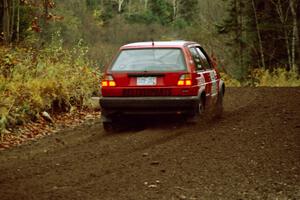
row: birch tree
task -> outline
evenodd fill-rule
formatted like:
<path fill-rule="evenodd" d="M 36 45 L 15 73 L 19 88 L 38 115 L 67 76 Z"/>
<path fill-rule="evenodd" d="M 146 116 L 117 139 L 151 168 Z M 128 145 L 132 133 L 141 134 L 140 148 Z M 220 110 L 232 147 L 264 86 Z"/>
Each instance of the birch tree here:
<path fill-rule="evenodd" d="M 144 0 L 144 10 L 146 11 L 148 8 L 148 0 Z"/>
<path fill-rule="evenodd" d="M 117 0 L 118 6 L 118 13 L 121 13 L 123 4 L 124 2 L 124 0 Z"/>
<path fill-rule="evenodd" d="M 177 17 L 178 8 L 179 2 L 178 4 L 178 0 L 172 0 L 173 12 L 173 21 L 175 21 Z"/>
<path fill-rule="evenodd" d="M 258 39 L 259 47 L 260 54 L 262 67 L 264 69 L 266 69 L 264 54 L 263 48 L 261 35 L 258 19 L 256 8 L 255 2 L 256 1 L 252 0 L 252 5 L 254 14 L 256 29 Z"/>
<path fill-rule="evenodd" d="M 16 4 L 17 9 L 16 7 L 17 11 L 17 15 L 16 26 L 16 41 L 19 42 L 20 40 L 20 2 L 21 1 L 17 0 L 17 6 Z"/>
<path fill-rule="evenodd" d="M 297 10 L 298 2 L 297 0 L 290 0 L 289 3 L 290 3 L 289 5 L 291 10 L 293 22 L 292 28 L 293 27 L 292 35 L 291 56 L 291 60 L 292 68 L 294 71 L 298 71 L 298 68 L 295 61 L 296 59 L 296 51 L 298 48 L 298 59 L 300 59 L 299 56 L 300 58 L 299 37 L 297 16 L 298 12 L 297 14 L 298 8 Z"/>
<path fill-rule="evenodd" d="M 271 0 L 271 3 L 275 6 L 276 10 L 277 13 L 280 21 L 281 22 L 284 35 L 284 38 L 287 52 L 288 62 L 289 69 L 292 69 L 293 65 L 292 57 L 291 53 L 289 33 L 288 27 L 289 17 L 289 7 L 286 7 L 288 8 L 284 10 L 283 7 L 283 2 L 280 0 Z"/>

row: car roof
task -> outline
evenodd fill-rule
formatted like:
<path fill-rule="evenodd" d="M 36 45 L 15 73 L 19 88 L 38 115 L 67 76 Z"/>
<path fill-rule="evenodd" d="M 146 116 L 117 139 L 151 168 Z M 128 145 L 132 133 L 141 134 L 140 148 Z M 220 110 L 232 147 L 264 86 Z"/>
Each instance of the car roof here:
<path fill-rule="evenodd" d="M 193 44 L 197 44 L 197 43 L 189 41 L 178 40 L 176 41 L 154 41 L 140 42 L 127 44 L 121 47 L 121 49 L 142 48 L 164 48 L 168 47 L 175 48 L 181 48 L 188 45 Z"/>

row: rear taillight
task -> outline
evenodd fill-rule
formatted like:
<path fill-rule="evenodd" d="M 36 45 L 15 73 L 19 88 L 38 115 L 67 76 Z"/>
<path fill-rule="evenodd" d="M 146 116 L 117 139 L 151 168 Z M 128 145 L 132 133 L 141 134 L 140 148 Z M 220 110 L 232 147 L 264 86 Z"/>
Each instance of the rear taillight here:
<path fill-rule="evenodd" d="M 102 81 L 101 82 L 101 86 L 104 87 L 115 87 L 116 85 L 116 83 L 111 75 L 106 75 Z"/>
<path fill-rule="evenodd" d="M 192 84 L 192 79 L 191 74 L 184 74 L 182 75 L 181 75 L 178 81 L 177 85 L 180 86 L 191 86 Z"/>

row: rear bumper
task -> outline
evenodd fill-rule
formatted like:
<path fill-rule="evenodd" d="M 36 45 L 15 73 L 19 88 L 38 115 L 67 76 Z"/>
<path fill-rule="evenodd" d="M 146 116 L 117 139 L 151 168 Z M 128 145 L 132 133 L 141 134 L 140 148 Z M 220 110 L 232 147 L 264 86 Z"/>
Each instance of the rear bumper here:
<path fill-rule="evenodd" d="M 100 97 L 100 105 L 102 109 L 102 114 L 106 116 L 116 114 L 162 114 L 185 113 L 193 113 L 200 99 L 196 96 L 189 96 L 185 97 Z"/>

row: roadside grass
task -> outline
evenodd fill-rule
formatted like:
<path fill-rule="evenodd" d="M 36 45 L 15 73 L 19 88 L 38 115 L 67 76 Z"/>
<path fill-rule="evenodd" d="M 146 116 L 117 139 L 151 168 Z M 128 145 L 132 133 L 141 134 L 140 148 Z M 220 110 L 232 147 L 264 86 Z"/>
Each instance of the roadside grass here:
<path fill-rule="evenodd" d="M 231 75 L 221 72 L 221 76 L 225 83 L 225 86 L 228 87 L 241 87 L 241 82 L 231 76 Z"/>
<path fill-rule="evenodd" d="M 286 69 L 282 68 L 277 68 L 272 71 L 272 72 L 268 70 L 258 69 L 253 70 L 245 81 L 240 81 L 236 79 L 235 79 L 231 76 L 229 74 L 221 73 L 221 75 L 224 80 L 227 87 L 240 87 L 244 86 L 257 87 L 300 87 L 300 78 L 296 71 L 287 71 Z"/>
<path fill-rule="evenodd" d="M 286 69 L 282 68 L 277 68 L 272 71 L 272 72 L 268 70 L 263 70 L 257 69 L 252 72 L 252 76 L 254 80 L 253 82 L 255 87 L 299 87 L 300 85 L 300 78 L 296 71 L 287 71 Z"/>
<path fill-rule="evenodd" d="M 71 50 L 62 49 L 60 45 L 53 45 L 53 46 L 39 50 L 28 48 L 15 47 L 11 48 L 0 47 L 0 133 L 3 134 L 7 128 L 22 124 L 28 121 L 34 121 L 40 117 L 41 112 L 46 111 L 50 113 L 57 112 L 72 112 L 72 110 L 81 109 L 90 105 L 91 101 L 91 96 L 97 92 L 99 83 L 100 70 L 92 67 L 89 62 L 85 59 L 87 51 L 87 49 L 79 45 Z"/>

